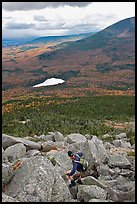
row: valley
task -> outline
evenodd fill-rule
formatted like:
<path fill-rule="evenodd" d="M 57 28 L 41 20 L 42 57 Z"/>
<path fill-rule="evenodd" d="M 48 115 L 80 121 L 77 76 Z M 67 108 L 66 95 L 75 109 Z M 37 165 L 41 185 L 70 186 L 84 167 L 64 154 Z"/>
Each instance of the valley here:
<path fill-rule="evenodd" d="M 2 98 L 4 102 L 12 99 L 29 98 L 30 96 L 39 97 L 75 97 L 99 95 L 135 95 L 135 31 L 134 18 L 130 18 L 119 22 L 99 32 L 87 37 L 77 40 L 63 42 L 65 40 L 44 43 L 36 42 L 25 44 L 19 46 L 5 47 L 2 50 Z M 36 84 L 41 83 L 52 77 L 59 78 L 65 80 L 65 83 L 54 86 L 36 88 L 32 87 Z"/>

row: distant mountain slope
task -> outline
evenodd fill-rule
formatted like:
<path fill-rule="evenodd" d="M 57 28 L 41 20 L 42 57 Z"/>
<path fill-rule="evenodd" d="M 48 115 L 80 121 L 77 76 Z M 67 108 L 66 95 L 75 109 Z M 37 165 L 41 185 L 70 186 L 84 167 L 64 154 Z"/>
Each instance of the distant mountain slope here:
<path fill-rule="evenodd" d="M 19 38 L 15 39 L 8 39 L 10 38 L 6 39 L 5 38 L 3 39 L 2 40 L 2 47 L 16 46 L 22 45 L 33 39 L 35 37 L 29 37 L 25 39 L 19 39 L 21 38 L 17 39 Z"/>
<path fill-rule="evenodd" d="M 124 48 L 128 43 L 129 49 L 129 53 L 132 48 L 134 51 L 135 43 L 135 17 L 131 17 L 133 18 L 128 18 L 120 21 L 102 30 L 95 34 L 83 39 L 78 40 L 74 42 L 70 42 L 66 44 L 68 45 L 59 50 L 54 51 L 50 54 L 45 53 L 38 55 L 39 59 L 46 59 L 46 58 L 51 60 L 55 58 L 55 57 L 59 57 L 60 53 L 62 56 L 62 52 L 65 56 L 65 52 L 67 55 L 74 51 L 76 52 L 82 50 L 84 51 L 88 50 L 101 49 L 107 48 L 109 52 L 109 49 L 111 50 L 110 51 L 116 49 L 117 51 Z"/>
<path fill-rule="evenodd" d="M 68 49 L 76 50 L 77 49 L 83 50 L 92 49 L 101 48 L 107 45 L 109 41 L 113 38 L 117 38 L 119 39 L 123 38 L 134 37 L 135 31 L 135 17 L 133 17 L 131 18 L 125 19 L 118 22 L 108 27 L 103 30 L 100 31 L 92 36 L 90 36 L 86 38 L 79 40 L 74 43 L 69 45 Z"/>
<path fill-rule="evenodd" d="M 78 39 L 85 38 L 94 34 L 96 33 L 94 32 L 92 33 L 78 34 L 74 35 L 70 35 L 56 36 L 46 36 L 34 39 L 34 40 L 28 42 L 26 42 L 30 44 L 41 43 L 47 43 L 57 41 L 61 41 L 78 38 Z"/>

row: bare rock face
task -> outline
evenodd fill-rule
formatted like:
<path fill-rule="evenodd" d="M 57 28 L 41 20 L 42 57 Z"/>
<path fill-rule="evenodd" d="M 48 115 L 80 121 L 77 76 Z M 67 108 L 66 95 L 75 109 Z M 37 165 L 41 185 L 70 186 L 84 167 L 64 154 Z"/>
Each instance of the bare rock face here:
<path fill-rule="evenodd" d="M 2 193 L 2 202 L 19 202 L 19 201 L 15 199 L 10 196 L 9 196 L 4 193 Z"/>
<path fill-rule="evenodd" d="M 2 166 L 2 187 L 4 188 L 8 183 L 14 175 L 14 170 L 13 172 L 12 164 L 8 163 L 10 164 L 7 164 L 3 163 Z"/>
<path fill-rule="evenodd" d="M 21 167 L 16 173 L 8 187 L 6 194 L 13 197 L 18 199 L 21 202 L 50 202 L 52 199 L 54 193 L 53 189 L 55 188 L 55 183 L 56 177 L 59 177 L 60 185 L 58 185 L 59 187 L 63 189 L 66 187 L 66 192 L 65 190 L 64 195 L 69 195 L 63 197 L 63 190 L 58 192 L 58 198 L 56 195 L 57 201 L 62 200 L 66 198 L 71 198 L 70 192 L 69 191 L 63 179 L 57 175 L 55 174 L 54 169 L 52 163 L 45 157 L 41 156 L 37 156 L 26 160 L 25 160 Z"/>

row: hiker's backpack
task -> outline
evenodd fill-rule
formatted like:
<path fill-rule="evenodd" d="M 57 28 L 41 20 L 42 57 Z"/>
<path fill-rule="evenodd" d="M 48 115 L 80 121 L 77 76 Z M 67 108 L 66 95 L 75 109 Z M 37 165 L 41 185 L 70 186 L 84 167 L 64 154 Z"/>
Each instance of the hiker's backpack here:
<path fill-rule="evenodd" d="M 76 155 L 80 158 L 80 161 L 75 160 L 75 162 L 82 164 L 83 170 L 84 171 L 86 171 L 88 167 L 88 161 L 84 158 L 80 157 L 77 153 Z"/>

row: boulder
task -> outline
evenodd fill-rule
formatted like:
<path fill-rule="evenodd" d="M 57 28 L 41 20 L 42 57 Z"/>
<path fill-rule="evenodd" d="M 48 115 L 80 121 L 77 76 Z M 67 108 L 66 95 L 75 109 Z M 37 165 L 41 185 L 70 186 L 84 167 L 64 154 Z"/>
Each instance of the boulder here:
<path fill-rule="evenodd" d="M 46 142 L 50 141 L 54 141 L 54 135 L 52 134 L 53 135 L 50 134 L 48 135 L 41 135 L 40 134 L 39 139 L 42 139 Z"/>
<path fill-rule="evenodd" d="M 87 202 L 91 199 L 101 199 L 106 200 L 107 196 L 107 192 L 103 189 L 95 185 L 80 185 L 79 184 L 78 189 L 77 199 L 81 201 Z"/>
<path fill-rule="evenodd" d="M 126 168 L 130 168 L 132 166 L 128 159 L 124 156 L 126 155 L 122 155 L 118 153 L 114 153 L 114 154 L 109 156 L 108 165 L 110 168 L 119 167 L 120 168 L 124 168 L 122 169 Z"/>
<path fill-rule="evenodd" d="M 7 164 L 3 163 L 2 166 L 2 187 L 4 188 L 9 182 L 14 175 L 14 170 L 13 172 L 12 164 L 8 163 L 10 164 Z"/>
<path fill-rule="evenodd" d="M 91 151 L 93 156 L 96 161 L 100 164 L 104 163 L 105 164 L 108 160 L 108 153 L 104 146 L 103 141 L 99 139 L 95 136 L 94 135 L 90 141 L 89 140 L 89 145 L 90 151 Z"/>
<path fill-rule="evenodd" d="M 60 174 L 56 173 L 54 177 L 54 184 L 52 189 L 52 193 L 51 202 L 66 202 L 71 199 L 72 199 L 72 197 L 69 190 L 68 191 L 68 187 L 64 181 Z"/>
<path fill-rule="evenodd" d="M 59 142 L 47 141 L 49 142 L 45 142 L 41 144 L 42 148 L 43 153 L 44 152 L 48 152 L 52 150 L 57 150 L 61 148 L 64 148 L 65 146 L 63 141 Z"/>
<path fill-rule="evenodd" d="M 64 172 L 68 170 L 71 170 L 72 166 L 72 163 L 69 157 L 68 158 L 68 154 L 64 151 L 55 151 L 57 150 L 48 152 L 47 153 L 46 155 L 49 160 L 54 163 L 55 167 L 55 171 L 59 172 L 62 176 L 64 176 Z"/>
<path fill-rule="evenodd" d="M 67 136 L 67 143 L 71 144 L 74 143 L 78 143 L 85 142 L 87 140 L 86 137 L 79 133 L 74 133 Z"/>
<path fill-rule="evenodd" d="M 121 133 L 115 136 L 116 139 L 120 139 L 120 140 L 124 138 L 127 138 L 127 134 L 125 133 Z"/>
<path fill-rule="evenodd" d="M 57 196 L 56 194 L 53 195 L 53 192 L 55 193 L 55 190 L 53 191 L 57 178 L 58 177 L 57 172 L 54 171 L 54 167 L 52 164 L 46 157 L 42 156 L 34 156 L 36 157 L 29 158 L 22 163 L 21 167 L 16 173 L 12 179 L 5 193 L 8 195 L 18 199 L 21 202 L 49 202 L 51 201 L 53 196 L 55 197 L 56 197 L 56 201 L 60 200 L 60 199 L 64 200 L 69 198 L 69 194 L 71 199 L 71 195 L 69 193 L 69 189 L 65 185 L 65 181 L 59 177 L 60 182 L 61 181 L 59 185 L 60 189 Z M 63 191 L 62 189 L 66 188 L 65 192 L 63 193 L 66 195 L 62 195 Z"/>
<path fill-rule="evenodd" d="M 116 147 L 130 148 L 131 148 L 131 146 L 130 142 L 125 141 L 123 140 L 117 139 L 113 141 L 112 144 Z"/>
<path fill-rule="evenodd" d="M 3 149 L 7 149 L 6 148 L 15 144 L 20 143 L 24 144 L 27 150 L 34 149 L 42 150 L 41 149 L 41 145 L 37 143 L 23 138 L 10 136 L 3 134 L 2 135 L 2 145 Z"/>
<path fill-rule="evenodd" d="M 21 167 L 16 173 L 8 187 L 6 194 L 13 197 L 18 199 L 21 202 L 29 202 L 50 201 L 51 199 L 52 192 L 52 188 L 54 183 L 53 169 L 52 165 L 50 161 L 44 157 L 38 156 L 27 159 L 23 162 Z"/>
<path fill-rule="evenodd" d="M 58 132 L 55 132 L 53 136 L 54 137 L 54 141 L 57 142 L 59 142 L 64 141 L 64 137 L 62 133 Z"/>
<path fill-rule="evenodd" d="M 12 162 L 24 156 L 25 156 L 26 152 L 26 146 L 25 148 L 24 144 L 20 143 L 18 143 L 16 144 L 6 148 L 5 151 L 5 153 L 9 161 Z"/>
<path fill-rule="evenodd" d="M 21 143 L 15 139 L 17 138 L 4 134 L 2 134 L 2 146 L 4 150 L 8 147 L 17 143 Z"/>

